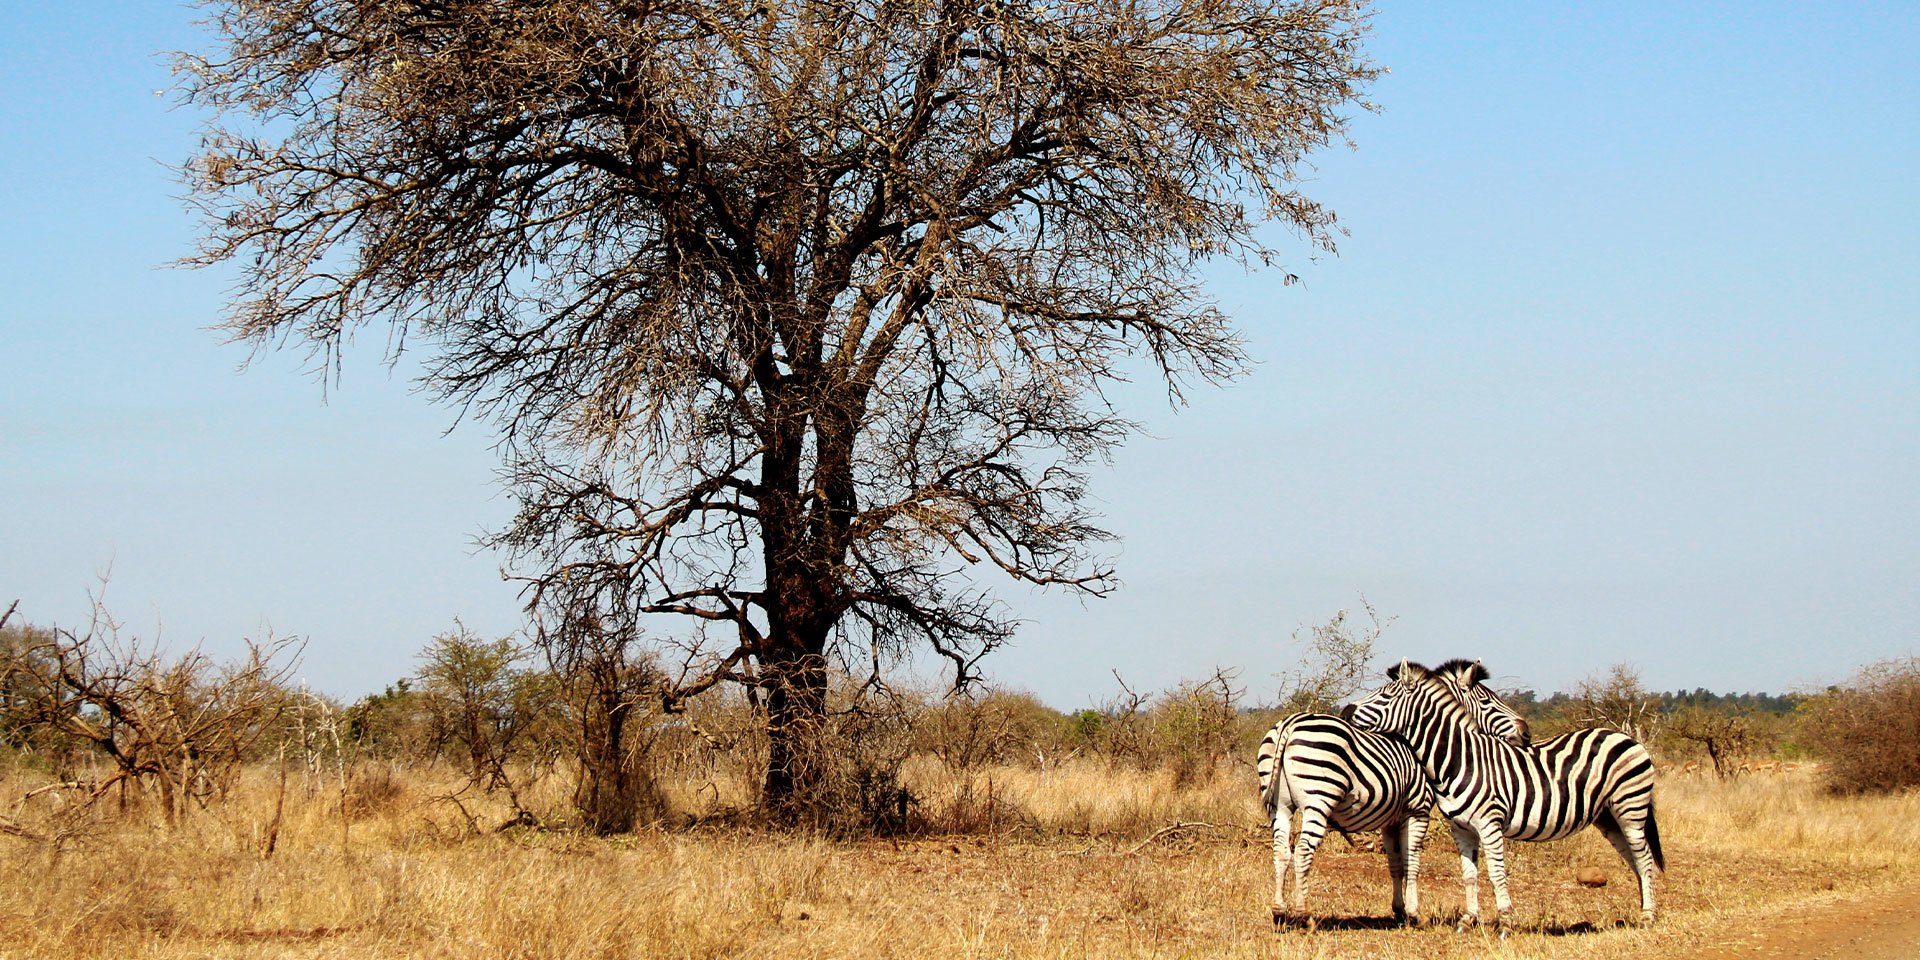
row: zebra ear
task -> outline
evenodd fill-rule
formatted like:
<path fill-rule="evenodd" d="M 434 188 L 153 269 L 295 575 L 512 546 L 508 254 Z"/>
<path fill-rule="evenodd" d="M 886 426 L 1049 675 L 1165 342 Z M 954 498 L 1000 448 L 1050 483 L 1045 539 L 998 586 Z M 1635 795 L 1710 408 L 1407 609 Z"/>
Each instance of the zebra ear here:
<path fill-rule="evenodd" d="M 1484 666 L 1480 660 L 1476 659 L 1473 663 L 1468 675 L 1470 684 L 1478 684 L 1490 679 L 1490 673 Z"/>
<path fill-rule="evenodd" d="M 1408 660 L 1404 659 L 1397 665 L 1393 666 L 1388 669 L 1387 674 L 1390 680 L 1397 680 L 1408 664 Z"/>

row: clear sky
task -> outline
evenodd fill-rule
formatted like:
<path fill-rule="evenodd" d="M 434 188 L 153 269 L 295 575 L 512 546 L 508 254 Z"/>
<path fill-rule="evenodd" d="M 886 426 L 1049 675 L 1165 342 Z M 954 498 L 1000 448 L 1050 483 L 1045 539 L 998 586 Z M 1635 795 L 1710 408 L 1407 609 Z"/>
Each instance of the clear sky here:
<path fill-rule="evenodd" d="M 1213 291 L 1240 319 L 1259 367 L 1235 387 L 1200 391 L 1176 414 L 1147 388 L 1123 402 L 1150 426 L 1093 483 L 1119 545 L 1120 593 L 1094 602 L 1013 589 L 1001 597 L 1029 623 L 988 671 L 1069 709 L 1113 693 L 1112 669 L 1143 690 L 1234 666 L 1258 699 L 1299 656 L 1288 635 L 1366 597 L 1395 620 L 1380 652 L 1419 659 L 1480 656 L 1505 683 L 1552 691 L 1625 660 L 1653 687 L 1780 691 L 1841 679 L 1864 662 L 1920 652 L 1920 64 L 1920 15 L 1911 4 L 1384 4 L 1375 16 L 1374 57 L 1392 71 L 1372 91 L 1383 111 L 1355 119 L 1356 151 L 1323 155 L 1306 190 L 1336 208 L 1352 234 L 1330 258 L 1278 237 L 1303 284 L 1282 288 L 1278 274 L 1215 273 Z M 324 390 L 296 353 L 249 355 L 214 332 L 233 274 L 165 268 L 191 250 L 196 229 L 169 168 L 195 151 L 198 117 L 174 105 L 165 51 L 204 46 L 187 7 L 81 0 L 0 7 L 0 606 L 16 597 L 32 622 L 80 625 L 97 575 L 112 568 L 107 600 L 132 633 L 224 654 L 269 631 L 307 638 L 303 675 L 319 690 L 356 697 L 413 670 L 413 653 L 457 617 L 485 635 L 518 626 L 517 594 L 473 540 L 509 511 L 493 482 L 492 434 L 413 392 L 407 366 L 383 367 L 384 331 L 366 331 L 338 386 Z"/>

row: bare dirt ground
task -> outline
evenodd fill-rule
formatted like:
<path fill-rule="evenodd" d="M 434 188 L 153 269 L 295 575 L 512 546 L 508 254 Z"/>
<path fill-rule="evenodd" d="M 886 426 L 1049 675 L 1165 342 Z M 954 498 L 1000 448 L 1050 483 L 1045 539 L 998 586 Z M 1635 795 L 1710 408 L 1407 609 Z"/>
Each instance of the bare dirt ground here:
<path fill-rule="evenodd" d="M 1821 909 L 1784 913 L 1778 922 L 1760 930 L 1731 937 L 1694 955 L 1690 960 L 1726 960 L 1783 957 L 1799 960 L 1913 960 L 1920 955 L 1920 887 L 1846 903 L 1824 905 Z"/>

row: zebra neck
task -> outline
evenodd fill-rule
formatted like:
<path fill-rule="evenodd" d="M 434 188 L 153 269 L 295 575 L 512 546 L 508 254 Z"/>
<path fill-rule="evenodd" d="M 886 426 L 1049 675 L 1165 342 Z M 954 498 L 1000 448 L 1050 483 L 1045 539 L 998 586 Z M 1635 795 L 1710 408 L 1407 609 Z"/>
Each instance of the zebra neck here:
<path fill-rule="evenodd" d="M 1414 752 L 1421 762 L 1425 775 L 1430 782 L 1443 785 L 1458 782 L 1468 767 L 1468 743 L 1439 718 L 1430 718 L 1416 729 Z"/>
<path fill-rule="evenodd" d="M 1442 785 L 1459 783 L 1465 779 L 1467 771 L 1473 766 L 1483 741 L 1491 740 L 1472 727 L 1471 721 L 1448 702 L 1435 700 L 1415 730 L 1414 752 L 1420 759 L 1425 773 L 1431 782 Z"/>

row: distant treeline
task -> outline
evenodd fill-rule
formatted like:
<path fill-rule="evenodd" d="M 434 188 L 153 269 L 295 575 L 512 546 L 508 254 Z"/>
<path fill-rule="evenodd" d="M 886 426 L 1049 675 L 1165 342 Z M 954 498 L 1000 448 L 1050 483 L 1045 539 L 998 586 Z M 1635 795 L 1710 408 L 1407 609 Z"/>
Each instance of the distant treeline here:
<path fill-rule="evenodd" d="M 594 832 L 620 832 L 670 809 L 668 783 L 752 780 L 766 756 L 765 702 L 754 689 L 721 688 L 676 704 L 659 696 L 661 668 L 651 651 L 622 649 L 583 664 L 561 664 L 516 637 L 482 638 L 458 627 L 427 642 L 410 674 L 355 702 L 336 701 L 294 685 L 299 647 L 288 642 L 252 646 L 242 658 L 221 663 L 194 649 L 179 655 L 116 633 L 105 621 L 84 634 L 19 625 L 0 626 L 0 760 L 93 800 L 150 794 L 170 819 L 223 798 L 249 763 L 342 771 L 361 763 L 445 765 L 466 775 L 470 789 L 504 797 L 519 819 L 546 819 L 522 803 L 537 784 L 555 776 L 571 781 L 579 825 Z M 1314 637 L 1323 656 L 1304 659 L 1272 698 L 1252 693 L 1227 669 L 1159 691 L 1134 690 L 1116 676 L 1119 691 L 1101 703 L 1064 713 L 1019 690 L 902 688 L 850 673 L 833 673 L 821 757 L 828 786 L 816 821 L 827 829 L 852 833 L 904 830 L 914 798 L 901 775 L 908 762 L 932 762 L 961 774 L 1001 765 L 1053 771 L 1067 762 L 1166 771 L 1175 785 L 1248 777 L 1260 737 L 1279 719 L 1304 711 L 1329 712 L 1368 684 L 1371 640 L 1337 618 Z M 1562 693 L 1507 692 L 1539 739 L 1595 725 L 1623 731 L 1647 745 L 1663 765 L 1735 777 L 1774 760 L 1816 759 L 1829 786 L 1842 790 L 1894 790 L 1920 785 L 1920 659 L 1871 665 L 1850 682 L 1812 695 L 1645 690 L 1630 665 L 1614 665 Z"/>
<path fill-rule="evenodd" d="M 1762 692 L 1717 693 L 1700 687 L 1691 690 L 1651 691 L 1645 694 L 1658 713 L 1670 713 L 1689 707 L 1784 715 L 1793 713 L 1809 697 L 1802 694 L 1777 694 Z M 1558 691 L 1541 699 L 1534 690 L 1522 690 L 1504 694 L 1509 703 L 1530 717 L 1549 716 L 1573 709 L 1583 702 L 1581 695 Z"/>

